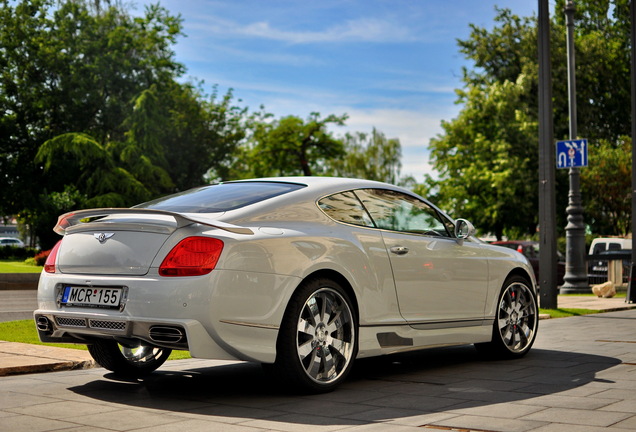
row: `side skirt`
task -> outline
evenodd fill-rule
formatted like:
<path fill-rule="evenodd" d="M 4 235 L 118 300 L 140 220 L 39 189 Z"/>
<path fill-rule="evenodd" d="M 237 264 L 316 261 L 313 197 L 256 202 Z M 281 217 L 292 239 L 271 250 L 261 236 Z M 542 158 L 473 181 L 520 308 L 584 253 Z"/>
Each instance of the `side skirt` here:
<path fill-rule="evenodd" d="M 360 326 L 359 331 L 359 347 L 358 358 L 368 357 L 437 347 L 461 345 L 487 342 L 491 341 L 494 318 L 480 319 L 447 322 L 417 323 L 398 325 L 372 326 Z"/>

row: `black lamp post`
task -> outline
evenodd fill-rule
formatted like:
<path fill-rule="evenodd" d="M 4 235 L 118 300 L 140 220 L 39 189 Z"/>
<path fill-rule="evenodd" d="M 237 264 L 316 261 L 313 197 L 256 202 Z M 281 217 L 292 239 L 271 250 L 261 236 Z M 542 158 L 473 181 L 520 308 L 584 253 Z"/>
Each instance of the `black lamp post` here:
<path fill-rule="evenodd" d="M 539 0 L 538 26 L 539 32 L 538 38 L 539 68 L 539 208 L 540 245 L 539 270 L 540 304 L 542 308 L 557 309 L 557 281 L 556 224 L 555 175 L 552 92 L 552 77 L 550 57 L 550 35 L 549 4 L 548 0 Z"/>
<path fill-rule="evenodd" d="M 580 188 L 580 175 L 579 168 L 573 167 L 569 169 L 569 182 L 568 205 L 566 209 L 568 223 L 565 228 L 566 234 L 566 264 L 564 282 L 560 289 L 560 293 L 586 293 L 590 292 L 587 274 L 587 269 L 585 257 L 585 228 Z M 576 85 L 575 74 L 574 33 L 574 20 L 575 6 L 573 0 L 568 0 L 565 7 L 567 34 L 568 80 L 569 104 L 569 139 L 573 140 L 577 139 Z"/>

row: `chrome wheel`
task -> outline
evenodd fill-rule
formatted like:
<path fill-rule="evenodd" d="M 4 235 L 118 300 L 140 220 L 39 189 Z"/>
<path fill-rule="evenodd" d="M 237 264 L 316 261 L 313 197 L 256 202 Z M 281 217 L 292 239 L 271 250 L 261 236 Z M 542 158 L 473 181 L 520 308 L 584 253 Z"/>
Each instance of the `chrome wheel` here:
<path fill-rule="evenodd" d="M 124 358 L 130 363 L 134 365 L 141 366 L 158 361 L 164 354 L 164 349 L 157 347 L 146 345 L 140 345 L 136 347 L 128 347 L 121 345 L 119 345 L 120 350 Z"/>
<path fill-rule="evenodd" d="M 118 343 L 114 340 L 104 340 L 97 340 L 88 345 L 89 352 L 96 362 L 103 367 L 117 374 L 128 376 L 142 376 L 151 373 L 163 364 L 170 355 L 172 350 L 145 344 L 144 342 L 139 341 L 137 345 L 123 345 Z"/>
<path fill-rule="evenodd" d="M 515 281 L 508 286 L 502 294 L 498 308 L 496 325 L 502 342 L 510 352 L 516 354 L 523 353 L 529 349 L 534 340 L 538 321 L 537 306 L 534 295 L 527 285 L 519 281 Z"/>
<path fill-rule="evenodd" d="M 524 356 L 531 348 L 535 339 L 538 326 L 538 311 L 536 297 L 527 279 L 520 276 L 512 276 L 504 283 L 496 309 L 491 341 L 489 342 L 475 344 L 476 349 L 485 355 L 500 358 L 516 358 Z"/>
<path fill-rule="evenodd" d="M 298 319 L 296 343 L 298 358 L 307 376 L 316 383 L 325 384 L 333 383 L 341 377 L 348 367 L 354 356 L 355 338 L 355 328 L 351 308 L 343 296 L 337 291 L 331 288 L 321 288 L 310 295 L 302 308 Z"/>

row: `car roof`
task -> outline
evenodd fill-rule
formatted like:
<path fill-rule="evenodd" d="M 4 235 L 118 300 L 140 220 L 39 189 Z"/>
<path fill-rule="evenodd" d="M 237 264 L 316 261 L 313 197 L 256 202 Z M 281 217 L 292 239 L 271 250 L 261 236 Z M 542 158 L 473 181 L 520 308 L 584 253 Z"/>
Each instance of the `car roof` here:
<path fill-rule="evenodd" d="M 248 179 L 228 181 L 223 183 L 258 182 L 269 182 L 292 183 L 305 185 L 312 188 L 335 188 L 352 189 L 360 187 L 384 187 L 402 189 L 398 187 L 387 183 L 372 180 L 358 179 L 339 177 L 302 176 L 288 176 L 286 177 L 272 177 Z"/>
<path fill-rule="evenodd" d="M 388 183 L 372 180 L 338 177 L 300 176 L 289 176 L 285 177 L 275 177 L 259 178 L 229 181 L 222 183 L 259 182 L 269 182 L 290 183 L 303 185 L 308 187 L 292 192 L 292 194 L 298 196 L 306 194 L 313 195 L 314 197 L 322 195 L 327 195 L 347 190 L 369 188 L 380 188 L 398 191 L 415 196 L 418 196 L 410 190 L 397 186 Z"/>
<path fill-rule="evenodd" d="M 348 190 L 375 188 L 387 189 L 404 193 L 416 197 L 422 198 L 431 204 L 446 217 L 454 221 L 454 219 L 425 198 L 418 195 L 407 189 L 387 183 L 378 181 L 362 179 L 335 177 L 305 176 L 289 176 L 285 177 L 274 177 L 247 179 L 223 182 L 223 184 L 234 183 L 267 182 L 290 183 L 304 185 L 305 187 L 277 197 L 238 209 L 225 212 L 228 216 L 232 214 L 236 216 L 246 213 L 251 213 L 260 209 L 266 209 L 279 200 L 285 201 L 291 199 L 302 201 L 315 200 L 333 194 Z"/>

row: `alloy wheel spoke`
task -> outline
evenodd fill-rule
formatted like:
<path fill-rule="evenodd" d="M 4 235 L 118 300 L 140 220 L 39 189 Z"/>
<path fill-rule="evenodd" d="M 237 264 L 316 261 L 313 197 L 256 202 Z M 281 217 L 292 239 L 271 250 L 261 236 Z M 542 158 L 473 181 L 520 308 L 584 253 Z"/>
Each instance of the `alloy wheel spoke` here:
<path fill-rule="evenodd" d="M 338 339 L 332 338 L 329 345 L 341 355 L 345 358 L 349 358 L 352 352 L 353 346 L 351 343 Z"/>
<path fill-rule="evenodd" d="M 302 361 L 314 351 L 314 348 L 312 344 L 312 340 L 310 340 L 304 343 L 300 344 L 299 345 L 297 350 L 299 356 Z"/>
<path fill-rule="evenodd" d="M 320 310 L 319 310 L 316 297 L 312 297 L 307 303 L 307 307 L 309 311 L 310 316 L 312 320 L 312 324 L 315 326 L 316 325 L 320 322 Z"/>
<path fill-rule="evenodd" d="M 304 334 L 309 335 L 313 338 L 314 333 L 315 335 L 316 328 L 308 321 L 302 318 L 301 317 L 298 323 L 297 330 L 297 331 Z"/>
<path fill-rule="evenodd" d="M 321 366 L 322 362 L 322 354 L 317 350 L 312 350 L 311 354 L 311 358 L 307 366 L 306 370 L 309 375 L 314 378 L 318 378 L 319 376 Z"/>
<path fill-rule="evenodd" d="M 333 303 L 333 299 L 332 297 L 325 294 L 323 294 L 322 297 L 322 305 L 321 318 L 321 322 L 325 324 L 329 323 L 332 310 L 334 309 Z"/>
<path fill-rule="evenodd" d="M 331 353 L 329 349 L 325 349 L 323 352 L 323 373 L 322 375 L 323 379 L 329 379 L 337 375 L 336 364 L 335 360 Z"/>

